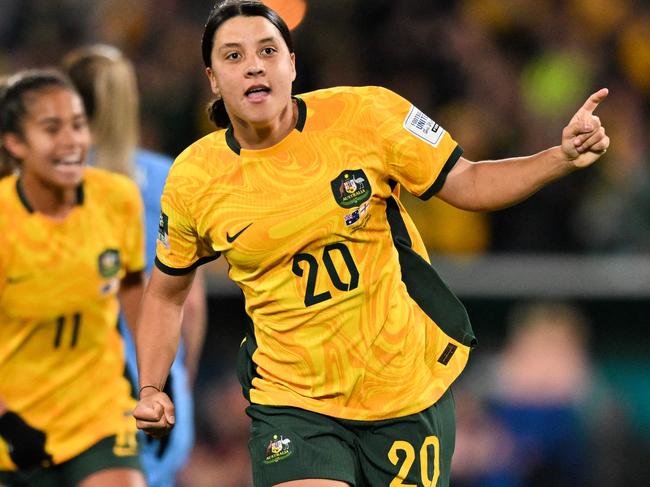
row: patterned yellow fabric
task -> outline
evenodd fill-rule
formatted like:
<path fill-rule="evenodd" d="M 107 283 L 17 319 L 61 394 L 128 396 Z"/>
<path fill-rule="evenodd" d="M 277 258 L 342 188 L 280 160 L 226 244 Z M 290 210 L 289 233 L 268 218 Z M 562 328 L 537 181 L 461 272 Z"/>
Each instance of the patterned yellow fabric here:
<path fill-rule="evenodd" d="M 144 268 L 142 206 L 137 187 L 126 177 L 87 167 L 82 188 L 83 199 L 63 221 L 54 221 L 37 212 L 30 211 L 28 200 L 20 198 L 21 191 L 15 177 L 0 179 L 0 335 L 0 398 L 32 426 L 45 432 L 47 436 L 46 448 L 56 464 L 70 459 L 106 436 L 116 434 L 125 441 L 118 448 L 128 447 L 135 424 L 130 412 L 134 405 L 128 382 L 124 377 L 123 343 L 117 329 L 118 311 L 117 292 L 120 280 L 128 272 L 136 272 Z M 0 438 L 0 469 L 9 470 L 15 468 L 7 453 L 7 446 Z"/>
<path fill-rule="evenodd" d="M 184 273 L 201 263 L 223 254 L 230 266 L 229 275 L 243 291 L 255 331 L 247 338 L 257 344 L 252 355 L 254 375 L 249 393 L 251 402 L 268 405 L 290 405 L 346 419 L 374 420 L 416 413 L 434 403 L 463 369 L 471 342 L 463 335 L 450 339 L 409 295 L 403 279 L 388 206 L 396 205 L 395 221 L 408 218 L 394 196 L 399 185 L 424 199 L 435 193 L 462 152 L 447 132 L 401 97 L 379 87 L 343 88 L 318 91 L 297 97 L 300 114 L 296 129 L 277 145 L 264 150 L 241 150 L 230 131 L 216 131 L 193 144 L 176 159 L 164 190 L 157 256 L 157 267 L 170 274 Z M 405 227 L 418 257 L 426 266 L 426 252 L 414 227 L 408 221 Z M 446 349 L 449 357 L 438 361 Z"/>

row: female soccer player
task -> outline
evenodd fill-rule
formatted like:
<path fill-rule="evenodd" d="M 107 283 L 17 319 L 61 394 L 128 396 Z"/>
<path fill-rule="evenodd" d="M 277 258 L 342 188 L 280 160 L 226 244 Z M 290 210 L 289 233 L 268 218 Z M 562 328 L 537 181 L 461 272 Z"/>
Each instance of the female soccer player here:
<path fill-rule="evenodd" d="M 145 213 L 145 241 L 147 272 L 151 271 L 155 254 L 161 195 L 172 160 L 166 156 L 141 149 L 137 146 L 139 139 L 139 119 L 137 81 L 132 63 L 116 47 L 105 45 L 95 45 L 79 48 L 69 53 L 63 61 L 64 68 L 81 95 L 89 118 L 93 141 L 92 157 L 94 166 L 128 175 L 136 180 L 143 198 Z M 171 368 L 165 389 L 176 405 L 176 426 L 169 436 L 158 440 L 140 441 L 140 456 L 149 487 L 170 487 L 174 485 L 176 474 L 188 459 L 193 443 L 194 429 L 191 381 L 197 367 L 205 331 L 206 309 L 204 281 L 200 273 L 185 304 L 182 330 L 183 340 Z M 121 319 L 119 328 L 124 336 L 128 371 L 131 377 L 137 378 L 135 349 L 131 335 Z"/>
<path fill-rule="evenodd" d="M 116 327 L 120 302 L 129 323 L 134 323 L 143 287 L 143 237 L 142 206 L 136 186 L 124 176 L 84 167 L 91 139 L 82 102 L 72 85 L 56 71 L 20 71 L 8 79 L 0 90 L 0 191 L 0 390 L 0 484 L 12 486 L 63 486 L 101 487 L 119 485 L 138 487 L 146 485 L 139 466 L 135 423 L 129 414 L 135 403 L 124 375 L 123 343 Z"/>
<path fill-rule="evenodd" d="M 222 128 L 191 145 L 175 160 L 164 191 L 155 269 L 145 295 L 137 340 L 141 398 L 135 412 L 138 426 L 153 435 L 163 434 L 174 425 L 174 406 L 161 389 L 175 352 L 182 303 L 198 266 L 223 254 L 230 266 L 229 275 L 243 291 L 252 324 L 240 349 L 240 375 L 252 420 L 250 448 L 255 486 L 309 487 L 414 485 L 447 486 L 455 437 L 454 406 L 449 387 L 463 369 L 475 339 L 464 308 L 430 267 L 425 247 L 398 199 L 400 186 L 426 200 L 434 195 L 457 207 L 470 210 L 491 210 L 517 203 L 551 181 L 595 162 L 610 142 L 593 111 L 608 93 L 604 89 L 592 95 L 564 129 L 560 145 L 528 157 L 474 163 L 462 158 L 460 147 L 442 127 L 394 92 L 376 87 L 326 89 L 293 97 L 290 90 L 297 71 L 288 28 L 274 11 L 255 1 L 228 1 L 218 4 L 207 19 L 202 46 L 206 72 L 216 99 L 210 116 Z"/>

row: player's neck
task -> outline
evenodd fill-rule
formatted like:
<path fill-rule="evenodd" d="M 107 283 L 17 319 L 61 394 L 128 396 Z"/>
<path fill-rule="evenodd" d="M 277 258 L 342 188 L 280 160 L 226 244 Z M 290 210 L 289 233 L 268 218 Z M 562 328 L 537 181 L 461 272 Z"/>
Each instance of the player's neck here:
<path fill-rule="evenodd" d="M 79 204 L 78 197 L 78 188 L 63 188 L 50 185 L 28 174 L 21 175 L 20 182 L 23 197 L 33 211 L 38 212 L 54 220 L 62 220 Z"/>
<path fill-rule="evenodd" d="M 272 147 L 284 139 L 295 127 L 298 116 L 298 108 L 296 100 L 292 100 L 290 104 L 281 112 L 278 118 L 271 123 L 262 125 L 256 125 L 237 118 L 233 122 L 233 133 L 235 138 L 241 147 L 245 149 L 256 150 Z"/>

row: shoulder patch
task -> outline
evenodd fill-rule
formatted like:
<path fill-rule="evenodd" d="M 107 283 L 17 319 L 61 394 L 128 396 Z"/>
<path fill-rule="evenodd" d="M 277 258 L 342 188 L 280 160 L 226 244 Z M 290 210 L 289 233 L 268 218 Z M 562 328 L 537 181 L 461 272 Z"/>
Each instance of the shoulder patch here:
<path fill-rule="evenodd" d="M 437 147 L 445 132 L 445 130 L 438 124 L 417 108 L 412 106 L 403 124 L 403 127 L 417 137 L 435 147 Z"/>
<path fill-rule="evenodd" d="M 167 250 L 169 247 L 168 224 L 168 217 L 165 213 L 161 211 L 159 222 L 158 235 L 157 240 L 161 242 L 161 243 Z"/>

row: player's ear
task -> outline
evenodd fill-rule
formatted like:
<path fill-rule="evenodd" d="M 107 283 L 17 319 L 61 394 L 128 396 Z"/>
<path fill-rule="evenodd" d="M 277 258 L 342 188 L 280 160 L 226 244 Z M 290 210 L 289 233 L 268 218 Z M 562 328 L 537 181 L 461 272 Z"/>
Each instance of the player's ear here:
<path fill-rule="evenodd" d="M 19 160 L 23 160 L 26 156 L 28 148 L 22 138 L 17 134 L 12 132 L 8 132 L 2 136 L 2 146 L 5 147 L 11 156 Z"/>
<path fill-rule="evenodd" d="M 295 81 L 296 77 L 295 59 L 295 53 L 290 53 L 290 57 L 292 68 L 292 82 Z"/>
<path fill-rule="evenodd" d="M 209 80 L 212 92 L 217 96 L 220 97 L 220 93 L 218 85 L 215 74 L 212 69 L 213 68 L 207 67 L 206 66 L 205 71 L 205 72 Z"/>

